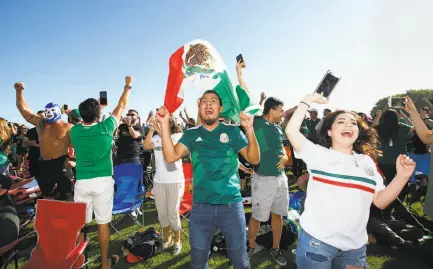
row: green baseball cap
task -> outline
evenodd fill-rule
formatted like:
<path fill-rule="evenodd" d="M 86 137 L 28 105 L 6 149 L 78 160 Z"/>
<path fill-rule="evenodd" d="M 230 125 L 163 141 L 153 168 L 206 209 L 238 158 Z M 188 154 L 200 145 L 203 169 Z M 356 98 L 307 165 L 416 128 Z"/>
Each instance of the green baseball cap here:
<path fill-rule="evenodd" d="M 77 120 L 81 120 L 81 116 L 79 110 L 77 109 L 73 109 L 71 112 L 71 117 Z"/>

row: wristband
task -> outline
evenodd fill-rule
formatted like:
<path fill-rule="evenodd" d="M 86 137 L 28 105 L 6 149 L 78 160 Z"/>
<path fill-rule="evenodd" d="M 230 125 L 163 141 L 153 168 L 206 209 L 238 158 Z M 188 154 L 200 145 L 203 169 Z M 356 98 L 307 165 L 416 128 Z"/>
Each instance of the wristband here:
<path fill-rule="evenodd" d="M 133 88 L 131 86 L 127 85 L 126 84 L 124 88 L 127 89 L 131 90 Z"/>
<path fill-rule="evenodd" d="M 299 102 L 302 104 L 305 104 L 309 109 L 310 107 L 310 105 L 303 101 Z"/>

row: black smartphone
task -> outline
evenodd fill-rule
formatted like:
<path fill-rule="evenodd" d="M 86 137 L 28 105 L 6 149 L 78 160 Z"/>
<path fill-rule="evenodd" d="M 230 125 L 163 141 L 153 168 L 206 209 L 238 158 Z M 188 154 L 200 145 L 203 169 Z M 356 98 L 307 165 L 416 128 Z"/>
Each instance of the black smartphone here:
<path fill-rule="evenodd" d="M 66 104 L 63 105 L 63 110 L 66 111 L 68 110 L 68 105 Z"/>
<path fill-rule="evenodd" d="M 406 103 L 407 102 L 405 97 L 389 97 L 388 102 L 388 106 L 392 108 L 400 108 L 405 107 Z"/>
<path fill-rule="evenodd" d="M 340 80 L 341 78 L 336 77 L 332 72 L 328 70 L 325 74 L 322 80 L 317 88 L 316 87 L 315 93 L 323 93 L 324 98 L 328 98 Z"/>
<path fill-rule="evenodd" d="M 236 58 L 236 62 L 239 63 L 237 62 L 244 63 L 244 60 L 242 54 L 239 54 Z"/>
<path fill-rule="evenodd" d="M 100 98 L 99 102 L 100 100 L 100 105 L 106 105 L 108 104 L 107 95 L 107 91 L 101 91 L 100 93 L 99 100 Z"/>

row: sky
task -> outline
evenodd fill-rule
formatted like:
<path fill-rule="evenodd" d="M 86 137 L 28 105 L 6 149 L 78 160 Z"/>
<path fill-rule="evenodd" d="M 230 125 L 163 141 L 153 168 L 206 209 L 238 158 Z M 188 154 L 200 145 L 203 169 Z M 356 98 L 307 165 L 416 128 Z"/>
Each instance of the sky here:
<path fill-rule="evenodd" d="M 326 107 L 347 109 L 368 112 L 379 98 L 404 92 L 408 89 L 433 89 L 433 19 L 431 15 L 433 1 L 374 0 L 356 1 L 337 0 L 329 1 L 225 1 L 178 1 L 113 1 L 109 0 L 41 1 L 0 1 L 0 116 L 14 122 L 24 122 L 15 105 L 14 81 L 24 81 L 26 86 L 24 94 L 30 106 L 35 112 L 51 102 L 75 108 L 87 97 L 99 97 L 99 91 L 107 91 L 109 103 L 106 112 L 113 110 L 122 92 L 126 74 L 134 77 L 133 91 L 128 107 L 137 109 L 145 119 L 149 110 L 162 106 L 168 75 L 168 61 L 171 54 L 184 44 L 195 39 L 206 39 L 219 51 L 228 69 L 233 83 L 237 83 L 235 75 L 236 56 L 242 52 L 247 66 L 244 77 L 253 98 L 258 100 L 261 92 L 283 99 L 286 108 L 297 105 L 306 94 L 313 92 L 328 69 L 341 79 L 327 105 L 315 106 L 320 110 Z M 197 110 L 195 103 L 200 93 L 193 88 L 185 92 L 185 105 L 191 117 L 195 117 Z"/>

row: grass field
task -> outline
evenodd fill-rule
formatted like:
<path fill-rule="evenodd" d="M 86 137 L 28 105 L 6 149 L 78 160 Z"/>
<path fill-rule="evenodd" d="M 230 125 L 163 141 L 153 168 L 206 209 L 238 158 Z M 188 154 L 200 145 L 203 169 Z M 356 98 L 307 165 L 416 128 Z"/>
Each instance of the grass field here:
<path fill-rule="evenodd" d="M 388 269 L 405 269 L 409 268 L 424 269 L 430 268 L 422 262 L 400 251 L 373 244 L 368 246 L 368 262 L 371 269 L 377 269 L 381 268 Z M 148 261 L 131 265 L 122 258 L 115 268 L 130 268 L 134 269 L 143 268 L 149 269 L 164 268 L 190 268 L 190 258 L 189 254 L 190 250 L 188 237 L 182 233 L 182 253 L 175 257 L 170 252 L 164 253 L 159 253 Z M 160 231 L 160 227 L 158 223 L 156 210 L 152 201 L 147 201 L 144 205 L 144 227 L 133 225 L 133 221 L 125 217 L 117 226 L 121 230 L 122 237 L 113 231 L 110 246 L 110 254 L 114 254 L 121 255 L 121 247 L 123 239 L 131 235 L 140 230 L 144 230 L 151 226 Z M 96 224 L 90 225 L 88 234 L 89 244 L 87 248 L 88 255 L 91 261 L 89 267 L 93 269 L 100 268 L 99 247 L 97 240 L 97 229 Z M 253 257 L 251 263 L 251 268 L 257 269 L 272 268 L 280 268 L 270 257 L 268 251 L 263 251 Z M 209 264 L 210 268 L 214 269 L 232 268 L 227 257 L 218 255 L 212 255 Z M 292 269 L 296 268 L 291 251 L 283 251 L 289 263 L 284 268 Z M 30 252 L 28 248 L 27 250 L 22 252 L 20 259 L 20 265 L 29 258 Z M 188 225 L 186 219 L 182 223 L 183 230 L 188 233 Z M 422 209 L 419 203 L 413 207 L 414 212 Z M 251 210 L 247 206 L 246 211 Z M 141 215 L 138 219 L 142 220 Z M 297 247 L 293 244 L 292 248 Z M 14 268 L 10 266 L 7 268 Z"/>

